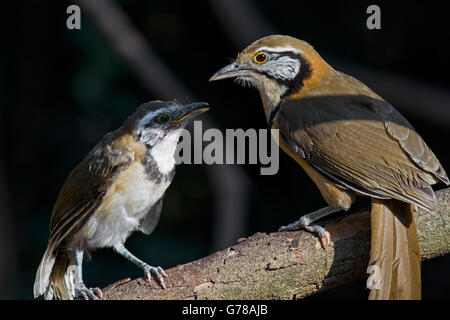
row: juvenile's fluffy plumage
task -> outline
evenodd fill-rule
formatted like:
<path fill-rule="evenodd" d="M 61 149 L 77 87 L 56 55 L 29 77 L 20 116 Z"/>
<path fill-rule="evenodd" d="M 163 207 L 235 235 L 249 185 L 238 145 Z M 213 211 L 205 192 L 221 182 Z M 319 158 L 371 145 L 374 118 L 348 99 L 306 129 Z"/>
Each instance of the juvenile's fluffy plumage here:
<path fill-rule="evenodd" d="M 155 101 L 142 105 L 130 116 L 120 128 L 104 136 L 88 155 L 70 174 L 62 188 L 53 209 L 50 224 L 50 240 L 37 272 L 34 287 L 34 297 L 45 294 L 45 298 L 71 299 L 77 297 L 96 299 L 100 291 L 86 288 L 82 281 L 81 266 L 84 255 L 97 248 L 110 247 L 142 268 L 148 279 L 153 273 L 164 287 L 162 276 L 166 274 L 160 267 L 154 268 L 139 260 L 124 248 L 123 244 L 133 231 L 138 230 L 148 234 L 153 231 L 160 217 L 163 197 L 175 174 L 175 160 L 174 155 L 178 139 L 187 121 L 197 115 L 207 110 L 205 102 L 183 105 L 173 102 Z"/>

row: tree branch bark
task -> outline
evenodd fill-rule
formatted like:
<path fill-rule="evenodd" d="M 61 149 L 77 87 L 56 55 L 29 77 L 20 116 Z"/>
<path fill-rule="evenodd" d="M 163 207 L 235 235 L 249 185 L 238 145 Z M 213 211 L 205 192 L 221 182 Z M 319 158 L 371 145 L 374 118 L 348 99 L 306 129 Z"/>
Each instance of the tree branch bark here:
<path fill-rule="evenodd" d="M 285 299 L 297 299 L 347 283 L 367 276 L 366 270 L 369 259 L 370 245 L 370 218 L 368 210 L 327 221 L 324 225 L 331 235 L 333 244 L 324 251 L 317 237 L 307 232 L 258 233 L 248 238 L 241 239 L 234 245 L 224 250 L 216 252 L 204 258 L 166 270 L 169 277 L 166 282 L 167 290 L 162 290 L 156 281 L 148 282 L 141 278 L 132 281 L 126 280 L 110 285 L 103 290 L 104 299 Z M 444 255 L 450 252 L 450 187 L 436 192 L 439 203 L 437 212 L 430 213 L 420 209 L 416 215 L 416 221 L 421 249 L 421 259 L 425 260 Z"/>

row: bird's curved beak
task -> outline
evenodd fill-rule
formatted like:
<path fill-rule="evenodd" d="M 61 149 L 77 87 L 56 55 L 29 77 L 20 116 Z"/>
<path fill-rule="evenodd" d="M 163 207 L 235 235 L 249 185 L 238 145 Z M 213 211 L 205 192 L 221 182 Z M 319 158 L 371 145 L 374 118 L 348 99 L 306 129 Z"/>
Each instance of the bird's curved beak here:
<path fill-rule="evenodd" d="M 238 77 L 249 75 L 249 74 L 251 70 L 236 61 L 224 67 L 215 73 L 209 80 L 210 81 L 222 80 L 223 79 Z"/>
<path fill-rule="evenodd" d="M 195 102 L 197 103 L 193 103 L 185 105 L 184 104 L 183 113 L 183 114 L 174 121 L 172 122 L 172 126 L 174 126 L 178 124 L 182 121 L 188 120 L 193 118 L 209 110 L 208 103 L 204 102 Z"/>

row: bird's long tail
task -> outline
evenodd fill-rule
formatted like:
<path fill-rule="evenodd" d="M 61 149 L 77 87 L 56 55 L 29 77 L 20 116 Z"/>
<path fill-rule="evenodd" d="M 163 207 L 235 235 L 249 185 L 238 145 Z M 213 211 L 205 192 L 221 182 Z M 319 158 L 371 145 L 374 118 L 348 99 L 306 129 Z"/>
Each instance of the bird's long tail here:
<path fill-rule="evenodd" d="M 74 280 L 73 273 L 68 269 L 71 261 L 68 252 L 64 251 L 55 253 L 51 245 L 49 245 L 42 259 L 36 274 L 36 277 L 34 285 L 34 297 L 36 298 L 42 294 L 46 300 L 56 299 L 69 300 L 73 299 L 74 293 Z"/>
<path fill-rule="evenodd" d="M 371 238 L 370 266 L 376 267 L 374 274 L 379 280 L 376 285 L 371 291 L 369 295 L 369 299 L 374 300 L 385 300 L 389 299 L 402 300 L 421 299 L 420 251 L 416 227 L 414 217 L 414 206 L 396 199 L 388 200 L 372 199 L 371 224 L 372 233 Z"/>

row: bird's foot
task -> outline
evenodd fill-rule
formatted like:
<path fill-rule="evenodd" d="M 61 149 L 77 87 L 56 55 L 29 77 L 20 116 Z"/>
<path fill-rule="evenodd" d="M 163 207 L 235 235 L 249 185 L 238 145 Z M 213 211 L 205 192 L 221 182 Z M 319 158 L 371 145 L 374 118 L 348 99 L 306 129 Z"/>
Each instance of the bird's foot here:
<path fill-rule="evenodd" d="M 77 299 L 90 300 L 97 300 L 102 299 L 103 295 L 102 296 L 102 291 L 98 288 L 88 288 L 83 284 L 76 288 L 75 291 L 75 298 Z"/>
<path fill-rule="evenodd" d="M 168 276 L 165 272 L 160 266 L 156 267 L 152 267 L 152 266 L 147 265 L 144 267 L 144 271 L 146 279 L 146 280 L 150 282 L 152 277 L 152 274 L 155 275 L 163 289 L 166 289 L 166 285 L 165 285 L 163 276 L 167 278 Z"/>
<path fill-rule="evenodd" d="M 315 233 L 319 236 L 324 247 L 325 248 L 327 248 L 331 242 L 330 236 L 329 232 L 325 230 L 326 229 L 316 224 L 313 224 L 310 219 L 308 219 L 305 215 L 298 220 L 286 226 L 283 226 L 279 228 L 278 232 L 289 231 L 294 231 L 302 229 L 305 229 L 313 233 Z"/>

